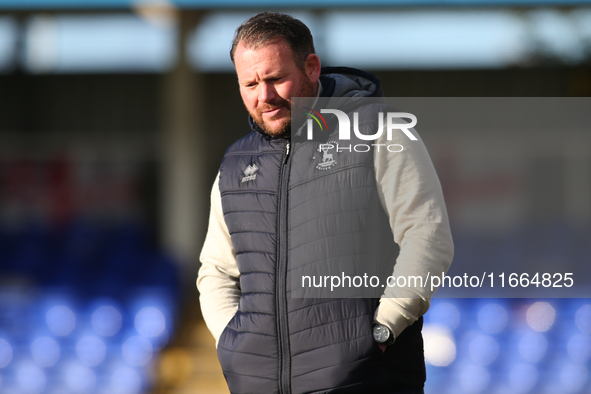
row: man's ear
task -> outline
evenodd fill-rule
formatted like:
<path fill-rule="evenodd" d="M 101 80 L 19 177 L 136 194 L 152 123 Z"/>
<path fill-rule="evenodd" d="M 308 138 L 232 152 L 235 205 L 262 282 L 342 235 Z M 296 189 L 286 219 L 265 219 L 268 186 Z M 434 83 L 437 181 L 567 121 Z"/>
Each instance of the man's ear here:
<path fill-rule="evenodd" d="M 305 72 L 311 82 L 313 83 L 317 82 L 320 76 L 321 70 L 321 65 L 319 57 L 313 53 L 307 56 L 305 64 Z"/>

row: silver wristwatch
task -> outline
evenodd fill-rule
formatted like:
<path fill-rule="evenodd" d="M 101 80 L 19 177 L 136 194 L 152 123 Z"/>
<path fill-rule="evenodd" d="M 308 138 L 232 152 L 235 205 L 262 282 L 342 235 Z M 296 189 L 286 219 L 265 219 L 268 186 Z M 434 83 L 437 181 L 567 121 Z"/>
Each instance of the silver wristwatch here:
<path fill-rule="evenodd" d="M 375 341 L 380 344 L 384 344 L 388 346 L 394 342 L 394 336 L 388 327 L 380 323 L 376 323 L 373 328 L 373 336 Z"/>

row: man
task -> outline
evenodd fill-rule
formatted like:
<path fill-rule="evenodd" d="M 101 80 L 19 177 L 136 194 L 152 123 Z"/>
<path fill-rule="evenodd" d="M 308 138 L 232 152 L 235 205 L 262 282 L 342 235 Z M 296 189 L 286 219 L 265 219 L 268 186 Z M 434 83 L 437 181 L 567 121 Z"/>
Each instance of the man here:
<path fill-rule="evenodd" d="M 231 51 L 244 104 L 249 113 L 252 132 L 232 145 L 226 153 L 212 190 L 209 229 L 201 256 L 202 265 L 197 282 L 203 316 L 216 341 L 218 354 L 231 393 L 423 393 L 425 371 L 421 333 L 422 315 L 427 311 L 432 293 L 428 287 L 402 289 L 386 286 L 382 298 L 292 298 L 295 254 L 313 261 L 321 256 L 371 265 L 378 257 L 396 261 L 393 276 L 424 275 L 445 272 L 451 263 L 453 248 L 440 184 L 421 140 L 406 144 L 404 152 L 392 154 L 384 149 L 364 155 L 347 152 L 321 155 L 322 143 L 311 142 L 292 148 L 291 134 L 302 131 L 301 124 L 292 124 L 292 97 L 317 97 L 317 100 L 382 96 L 379 81 L 371 74 L 348 68 L 322 69 L 308 28 L 297 19 L 279 13 L 262 13 L 246 21 L 237 29 Z M 359 111 L 359 128 L 375 130 L 378 107 L 371 105 Z M 356 247 L 359 237 L 375 243 L 377 253 L 360 255 Z M 380 217 L 377 225 L 366 225 L 371 217 Z"/>

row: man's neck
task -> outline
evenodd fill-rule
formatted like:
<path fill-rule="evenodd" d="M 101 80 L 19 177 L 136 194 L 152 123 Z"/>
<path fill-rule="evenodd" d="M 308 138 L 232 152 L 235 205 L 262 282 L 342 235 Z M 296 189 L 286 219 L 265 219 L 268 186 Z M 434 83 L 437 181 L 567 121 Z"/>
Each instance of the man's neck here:
<path fill-rule="evenodd" d="M 316 92 L 316 98 L 312 106 L 313 109 L 315 107 L 318 100 L 318 99 L 322 93 L 322 85 L 320 81 L 320 80 L 317 81 Z"/>

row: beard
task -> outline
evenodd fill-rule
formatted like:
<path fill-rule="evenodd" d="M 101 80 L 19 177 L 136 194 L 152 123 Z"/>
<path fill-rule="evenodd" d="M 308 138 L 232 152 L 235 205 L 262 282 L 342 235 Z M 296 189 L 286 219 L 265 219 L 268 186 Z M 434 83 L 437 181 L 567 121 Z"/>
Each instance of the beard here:
<path fill-rule="evenodd" d="M 253 112 L 248 111 L 251 116 L 259 127 L 268 135 L 275 138 L 279 137 L 286 138 L 290 136 L 291 132 L 291 123 L 292 117 L 291 98 L 287 100 L 279 97 L 270 104 L 265 104 L 258 108 Z M 314 84 L 304 78 L 303 84 L 293 97 L 313 97 L 315 89 Z M 283 106 L 287 110 L 287 114 L 283 115 L 279 115 L 269 118 L 267 122 L 263 118 L 263 112 Z M 270 122 L 274 122 L 280 119 L 280 123 L 271 126 Z"/>

